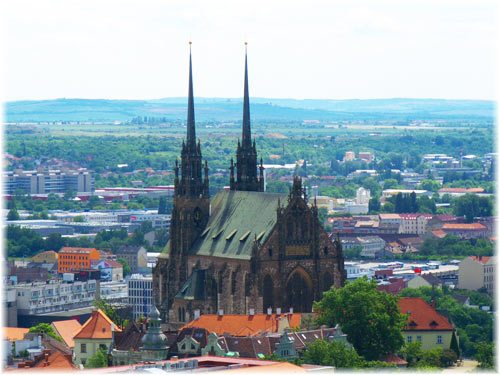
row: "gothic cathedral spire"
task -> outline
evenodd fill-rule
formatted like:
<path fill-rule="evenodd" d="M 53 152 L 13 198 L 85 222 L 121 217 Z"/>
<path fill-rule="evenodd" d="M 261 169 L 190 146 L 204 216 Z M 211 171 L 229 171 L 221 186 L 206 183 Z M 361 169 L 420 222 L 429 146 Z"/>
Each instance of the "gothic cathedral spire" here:
<path fill-rule="evenodd" d="M 241 145 L 239 140 L 236 155 L 236 180 L 233 176 L 233 164 L 231 164 L 230 190 L 253 191 L 264 191 L 264 183 L 262 159 L 259 167 L 260 171 L 259 178 L 257 175 L 257 155 L 255 143 L 251 138 L 250 114 L 249 99 L 248 76 L 247 53 L 246 47 L 247 43 L 245 43 L 245 64 L 244 87 L 243 110 L 242 133 Z"/>
<path fill-rule="evenodd" d="M 192 70 L 191 41 L 190 44 L 189 67 L 188 111 L 187 118 L 187 129 L 186 142 L 183 142 L 181 154 L 181 176 L 180 181 L 176 177 L 175 186 L 175 196 L 191 197 L 195 198 L 202 197 L 208 197 L 209 191 L 208 178 L 202 179 L 202 159 L 200 143 L 196 144 L 195 118 L 194 113 L 194 102 L 193 87 Z M 174 170 L 178 177 L 178 167 L 176 163 Z M 208 171 L 205 163 L 205 175 Z"/>

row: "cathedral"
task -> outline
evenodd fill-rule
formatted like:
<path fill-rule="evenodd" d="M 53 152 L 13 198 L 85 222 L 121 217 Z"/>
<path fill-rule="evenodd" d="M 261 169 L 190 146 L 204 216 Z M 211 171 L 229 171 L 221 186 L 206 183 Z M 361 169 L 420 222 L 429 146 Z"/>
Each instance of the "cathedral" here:
<path fill-rule="evenodd" d="M 318 219 L 317 205 L 308 206 L 305 190 L 299 177 L 295 177 L 289 194 L 268 193 L 264 191 L 264 182 L 262 157 L 257 163 L 256 144 L 251 135 L 247 58 L 245 52 L 245 65 L 242 136 L 236 147 L 236 164 L 231 158 L 229 189 L 220 191 L 210 199 L 207 161 L 202 162 L 202 150 L 196 138 L 191 51 L 190 53 L 187 135 L 182 147 L 180 164 L 175 162 L 175 189 L 169 240 L 153 272 L 153 294 L 164 321 L 175 327 L 193 319 L 196 309 L 202 314 L 214 314 L 221 310 L 226 314 L 264 313 L 271 307 L 274 313 L 278 307 L 283 312 L 311 312 L 313 302 L 321 299 L 323 290 L 343 287 L 346 277 L 342 249 L 338 239 L 332 243 Z"/>

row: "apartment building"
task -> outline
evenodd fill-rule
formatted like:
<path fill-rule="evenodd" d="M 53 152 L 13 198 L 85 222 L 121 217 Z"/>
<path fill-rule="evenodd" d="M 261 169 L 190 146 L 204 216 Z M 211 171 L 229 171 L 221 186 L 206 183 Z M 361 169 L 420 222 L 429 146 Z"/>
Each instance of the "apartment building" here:
<path fill-rule="evenodd" d="M 91 267 L 91 260 L 100 260 L 100 253 L 94 248 L 84 248 L 64 247 L 59 251 L 58 256 L 58 273 L 70 272 L 82 269 L 87 269 Z"/>
<path fill-rule="evenodd" d="M 15 290 L 18 313 L 21 315 L 28 315 L 48 313 L 68 310 L 91 306 L 94 300 L 99 293 L 99 285 L 98 281 L 94 280 L 67 282 L 59 280 L 51 280 L 46 282 L 29 283 L 25 283 L 14 285 L 10 289 Z"/>
<path fill-rule="evenodd" d="M 479 290 L 477 289 L 485 288 L 489 294 L 493 294 L 494 292 L 495 279 L 496 257 L 482 256 L 471 256 L 462 260 L 459 265 L 458 280 L 458 288 L 470 290 Z"/>
<path fill-rule="evenodd" d="M 95 181 L 93 172 L 83 168 L 72 170 L 46 170 L 40 171 L 34 170 L 30 171 L 18 170 L 4 172 L 4 186 L 6 194 L 12 194 L 18 189 L 22 190 L 27 194 L 37 194 L 64 193 L 69 190 L 77 192 L 91 192 L 95 191 Z"/>

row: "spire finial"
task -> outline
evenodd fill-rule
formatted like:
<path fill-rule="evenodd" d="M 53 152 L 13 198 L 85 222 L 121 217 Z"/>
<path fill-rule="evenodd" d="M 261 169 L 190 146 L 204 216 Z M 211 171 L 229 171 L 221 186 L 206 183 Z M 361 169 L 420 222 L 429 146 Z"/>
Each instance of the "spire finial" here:
<path fill-rule="evenodd" d="M 250 117 L 249 100 L 248 76 L 247 57 L 247 42 L 245 42 L 245 64 L 244 87 L 244 92 L 243 109 L 242 144 L 243 148 L 250 148 L 252 144 L 251 141 Z"/>
<path fill-rule="evenodd" d="M 187 130 L 187 138 L 186 142 L 188 147 L 192 147 L 192 148 L 196 147 L 195 123 L 194 110 L 193 85 L 192 78 L 192 65 L 191 50 L 191 46 L 192 42 L 189 40 L 189 78 L 188 107 Z"/>

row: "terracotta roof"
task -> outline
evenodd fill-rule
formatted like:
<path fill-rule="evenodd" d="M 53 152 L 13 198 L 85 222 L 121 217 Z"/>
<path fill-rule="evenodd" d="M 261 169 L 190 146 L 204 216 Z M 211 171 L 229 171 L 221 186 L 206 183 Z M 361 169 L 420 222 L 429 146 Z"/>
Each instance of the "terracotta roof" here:
<path fill-rule="evenodd" d="M 14 341 L 23 340 L 24 338 L 24 334 L 30 331 L 29 330 L 28 328 L 7 327 L 4 327 L 4 339 L 6 339 L 10 341 Z"/>
<path fill-rule="evenodd" d="M 412 298 L 406 297 L 400 299 L 398 302 L 399 309 L 402 314 L 406 314 L 410 312 L 405 330 L 430 330 L 435 331 L 452 330 L 454 329 L 447 318 L 437 313 L 435 309 L 428 304 L 421 298 Z"/>
<path fill-rule="evenodd" d="M 82 326 L 76 319 L 69 319 L 71 320 L 57 321 L 52 322 L 52 324 L 59 335 L 70 348 L 74 348 L 74 342 L 73 338 L 76 332 L 78 332 Z"/>
<path fill-rule="evenodd" d="M 460 224 L 445 223 L 442 228 L 442 230 L 486 230 L 487 228 L 486 226 L 480 223 Z"/>
<path fill-rule="evenodd" d="M 485 264 L 489 261 L 491 257 L 487 256 L 471 256 L 470 258 L 475 261 L 480 263 Z"/>
<path fill-rule="evenodd" d="M 440 230 L 437 230 L 430 232 L 436 236 L 436 237 L 441 238 L 445 237 L 446 235 L 446 233 L 444 231 Z"/>
<path fill-rule="evenodd" d="M 390 213 L 388 214 L 379 214 L 380 219 L 384 220 L 393 219 L 399 219 L 402 217 L 398 214 L 394 214 Z"/>
<path fill-rule="evenodd" d="M 218 335 L 227 334 L 237 336 L 251 336 L 265 332 L 274 333 L 278 332 L 279 322 L 280 319 L 288 319 L 290 327 L 299 327 L 301 322 L 301 313 L 295 313 L 293 314 L 283 314 L 280 316 L 273 314 L 270 316 L 266 314 L 244 315 L 229 314 L 221 316 L 215 314 L 207 315 L 201 315 L 199 319 L 190 322 L 182 328 L 192 327 L 205 328 L 210 332 L 214 332 Z"/>
<path fill-rule="evenodd" d="M 111 325 L 114 325 L 115 332 L 121 332 L 121 329 L 100 309 L 92 311 L 92 316 L 84 324 L 79 331 L 75 334 L 74 339 L 111 339 L 112 337 Z"/>

